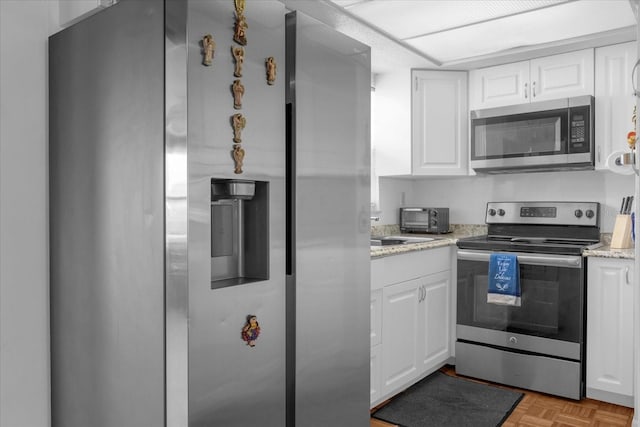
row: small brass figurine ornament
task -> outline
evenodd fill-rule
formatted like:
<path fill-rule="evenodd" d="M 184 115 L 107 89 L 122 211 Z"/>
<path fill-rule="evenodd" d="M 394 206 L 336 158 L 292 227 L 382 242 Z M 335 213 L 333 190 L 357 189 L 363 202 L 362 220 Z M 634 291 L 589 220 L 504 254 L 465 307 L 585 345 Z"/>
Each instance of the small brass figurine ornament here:
<path fill-rule="evenodd" d="M 234 100 L 234 109 L 241 109 L 242 107 L 242 99 L 245 89 L 241 81 L 242 80 L 237 79 L 233 81 L 232 89 Z"/>
<path fill-rule="evenodd" d="M 235 62 L 234 77 L 242 77 L 242 70 L 244 59 L 244 47 L 237 47 L 231 46 L 231 52 Z"/>
<path fill-rule="evenodd" d="M 235 164 L 234 174 L 242 174 L 243 172 L 242 168 L 243 164 L 243 160 L 245 155 L 245 151 L 241 146 L 240 144 L 235 144 L 233 150 L 232 154 Z"/>
<path fill-rule="evenodd" d="M 274 57 L 268 57 L 266 60 L 266 65 L 267 83 L 272 86 L 275 82 L 276 76 L 276 71 L 277 65 Z"/>
<path fill-rule="evenodd" d="M 246 127 L 246 119 L 241 113 L 237 113 L 232 116 L 232 124 L 234 135 L 233 139 L 234 143 L 239 144 L 242 142 L 241 135 L 242 130 Z"/>
<path fill-rule="evenodd" d="M 242 14 L 237 14 L 236 20 L 234 28 L 234 35 L 233 40 L 239 44 L 243 46 L 247 46 L 246 31 L 248 27 L 245 16 Z"/>
<path fill-rule="evenodd" d="M 209 66 L 212 64 L 216 46 L 213 36 L 208 34 L 203 37 L 202 42 L 203 51 L 204 55 L 203 62 L 204 65 Z"/>
<path fill-rule="evenodd" d="M 246 1 L 244 0 L 234 0 L 235 8 L 237 15 L 241 15 L 244 13 Z"/>

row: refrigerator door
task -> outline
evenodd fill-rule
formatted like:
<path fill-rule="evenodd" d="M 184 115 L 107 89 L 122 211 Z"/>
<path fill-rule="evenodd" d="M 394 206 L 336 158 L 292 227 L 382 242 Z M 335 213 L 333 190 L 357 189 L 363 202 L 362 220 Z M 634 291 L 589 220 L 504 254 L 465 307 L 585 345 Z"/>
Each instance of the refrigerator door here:
<path fill-rule="evenodd" d="M 370 251 L 369 244 L 370 222 L 370 48 L 298 12 L 287 14 L 287 71 L 289 204 L 289 252 L 287 293 L 288 399 L 296 413 L 288 419 L 288 426 L 369 426 L 370 300 Z"/>
<path fill-rule="evenodd" d="M 189 385 L 189 427 L 237 427 L 255 426 L 278 427 L 285 426 L 285 259 L 284 174 L 285 118 L 284 114 L 285 12 L 283 4 L 278 1 L 247 1 L 244 13 L 248 24 L 241 77 L 234 76 L 235 64 L 231 49 L 241 47 L 234 39 L 235 8 L 232 0 L 190 1 L 188 9 L 188 172 L 189 178 L 188 281 L 189 331 L 188 339 Z M 243 215 L 253 215 L 251 205 L 269 206 L 260 220 L 269 230 L 244 229 L 245 239 L 251 239 L 250 233 L 259 232 L 269 241 L 256 244 L 256 248 L 266 247 L 267 254 L 247 251 L 243 263 L 247 272 L 258 258 L 269 263 L 257 280 L 238 280 L 235 286 L 222 287 L 211 280 L 219 276 L 220 263 L 214 261 L 232 249 L 212 243 L 212 223 L 219 219 L 212 209 L 211 178 L 219 180 L 239 179 L 257 181 L 255 198 L 243 201 Z M 232 116 L 240 112 L 247 120 L 241 135 L 241 145 L 245 151 L 242 174 L 234 174 Z M 242 339 L 242 330 L 248 315 L 255 315 L 262 331 L 252 347 Z M 212 35 L 216 44 L 211 66 L 204 66 L 202 40 L 206 34 Z M 241 109 L 235 109 L 231 85 L 240 79 L 245 88 Z M 268 85 L 265 59 L 273 56 L 278 66 L 275 83 Z"/>
<path fill-rule="evenodd" d="M 52 423 L 53 427 L 84 427 L 165 426 L 164 279 L 165 244 L 164 191 L 164 5 L 154 0 L 122 1 L 52 36 L 49 41 L 49 89 L 50 256 Z"/>

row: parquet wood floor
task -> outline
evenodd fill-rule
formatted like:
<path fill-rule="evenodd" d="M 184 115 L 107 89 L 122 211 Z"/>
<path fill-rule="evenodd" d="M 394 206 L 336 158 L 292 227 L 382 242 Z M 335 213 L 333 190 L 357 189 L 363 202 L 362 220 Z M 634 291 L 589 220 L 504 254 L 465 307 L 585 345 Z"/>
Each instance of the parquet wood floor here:
<path fill-rule="evenodd" d="M 520 391 L 526 394 L 502 426 L 506 427 L 584 427 L 588 426 L 599 427 L 631 427 L 633 418 L 634 409 L 590 399 L 584 399 L 578 402 L 570 399 L 566 399 L 526 390 L 494 384 L 499 387 Z M 372 418 L 369 427 L 396 427 L 395 425 L 383 422 Z M 454 368 L 449 365 L 440 370 L 449 375 L 456 376 Z"/>

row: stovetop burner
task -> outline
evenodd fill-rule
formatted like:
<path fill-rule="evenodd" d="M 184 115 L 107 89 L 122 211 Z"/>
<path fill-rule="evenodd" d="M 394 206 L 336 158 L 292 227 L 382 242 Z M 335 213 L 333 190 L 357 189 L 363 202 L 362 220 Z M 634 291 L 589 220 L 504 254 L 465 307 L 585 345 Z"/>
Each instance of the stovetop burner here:
<path fill-rule="evenodd" d="M 468 249 L 513 252 L 562 254 L 580 254 L 587 248 L 600 247 L 599 204 L 594 202 L 488 202 L 486 212 L 486 222 L 488 226 L 488 234 L 459 240 L 457 246 L 462 249 Z"/>
<path fill-rule="evenodd" d="M 463 249 L 486 250 L 504 252 L 541 253 L 572 255 L 580 255 L 587 248 L 594 248 L 602 245 L 599 242 L 587 241 L 582 242 L 572 241 L 563 241 L 551 239 L 532 239 L 518 238 L 514 239 L 500 238 L 494 238 L 486 235 L 460 239 L 457 244 L 458 248 Z"/>

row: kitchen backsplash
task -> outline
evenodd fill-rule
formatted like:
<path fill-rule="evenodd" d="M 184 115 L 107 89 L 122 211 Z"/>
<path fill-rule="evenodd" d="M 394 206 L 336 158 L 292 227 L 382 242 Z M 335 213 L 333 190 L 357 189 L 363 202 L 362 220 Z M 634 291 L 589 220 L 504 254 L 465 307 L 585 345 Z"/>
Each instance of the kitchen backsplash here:
<path fill-rule="evenodd" d="M 379 181 L 380 219 L 376 226 L 399 223 L 398 212 L 400 206 L 445 207 L 450 208 L 450 222 L 460 224 L 483 224 L 487 201 L 531 201 L 540 200 L 557 201 L 593 201 L 601 203 L 601 229 L 603 233 L 612 231 L 616 215 L 620 208 L 620 200 L 625 196 L 634 194 L 634 178 L 605 171 L 576 171 L 574 172 L 554 172 L 499 175 L 484 175 L 457 177 L 402 178 L 392 177 L 381 177 Z"/>

